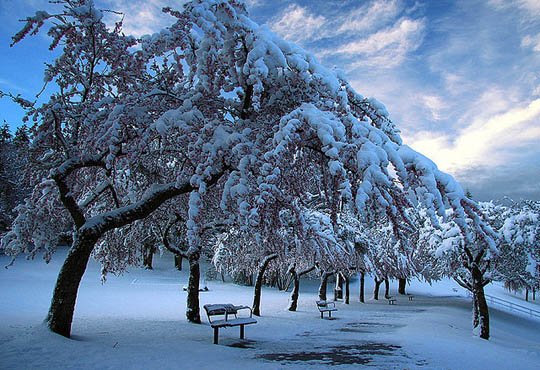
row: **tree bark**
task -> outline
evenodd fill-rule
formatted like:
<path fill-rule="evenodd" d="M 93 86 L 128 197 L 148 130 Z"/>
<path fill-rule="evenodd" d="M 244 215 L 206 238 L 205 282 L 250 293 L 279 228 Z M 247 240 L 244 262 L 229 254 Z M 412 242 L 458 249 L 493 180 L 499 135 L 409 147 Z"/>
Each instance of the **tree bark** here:
<path fill-rule="evenodd" d="M 186 316 L 188 320 L 193 323 L 201 323 L 200 315 L 199 298 L 199 292 L 200 270 L 199 262 L 200 252 L 198 251 L 188 251 L 188 259 L 190 271 L 189 270 L 189 275 L 187 291 L 187 299 Z"/>
<path fill-rule="evenodd" d="M 90 255 L 98 239 L 108 231 L 125 226 L 137 220 L 143 219 L 149 215 L 165 202 L 179 195 L 188 193 L 195 188 L 187 181 L 181 185 L 174 183 L 155 185 L 144 194 L 141 200 L 126 206 L 102 213 L 86 220 L 79 207 L 69 194 L 69 189 L 64 180 L 68 175 L 77 169 L 84 167 L 84 165 L 66 161 L 63 165 L 56 169 L 52 175 L 60 191 L 63 204 L 72 216 L 76 230 L 74 241 L 58 276 L 46 321 L 51 331 L 69 338 L 71 334 L 71 327 L 79 284 L 86 269 Z M 222 176 L 223 172 L 215 175 L 207 182 L 207 186 L 212 185 Z"/>
<path fill-rule="evenodd" d="M 260 306 L 262 286 L 264 274 L 270 262 L 279 256 L 276 254 L 272 254 L 263 258 L 258 271 L 255 284 L 255 288 L 253 306 L 253 314 L 260 317 Z"/>
<path fill-rule="evenodd" d="M 151 245 L 145 245 L 144 248 L 143 264 L 146 269 L 152 270 L 153 268 L 153 256 L 155 251 L 155 247 L 154 246 L 150 244 Z"/>
<path fill-rule="evenodd" d="M 475 294 L 472 294 L 472 319 L 473 329 L 477 328 L 479 324 L 480 320 L 479 315 L 479 311 L 477 299 Z"/>
<path fill-rule="evenodd" d="M 398 281 L 398 293 L 402 295 L 405 295 L 406 293 L 406 285 L 407 279 L 403 278 L 400 278 Z"/>
<path fill-rule="evenodd" d="M 336 284 L 334 289 L 334 293 L 333 300 L 336 301 L 339 299 L 343 299 L 343 280 L 342 275 L 341 273 L 337 273 L 336 276 Z"/>
<path fill-rule="evenodd" d="M 485 298 L 484 289 L 484 283 L 483 274 L 481 270 L 475 265 L 472 268 L 473 292 L 473 303 L 475 300 L 478 307 L 478 317 L 480 329 L 480 338 L 488 340 L 490 335 L 489 320 L 489 314 L 487 302 Z"/>
<path fill-rule="evenodd" d="M 301 276 L 310 272 L 314 270 L 315 266 L 309 268 L 298 273 L 296 271 L 296 266 L 292 265 L 288 271 L 290 273 L 293 284 L 293 289 L 291 293 L 290 303 L 288 309 L 290 311 L 296 311 L 298 303 L 299 291 L 299 282 Z"/>
<path fill-rule="evenodd" d="M 288 309 L 290 311 L 296 311 L 298 303 L 299 291 L 299 277 L 294 267 L 292 267 L 289 271 L 292 276 L 293 282 L 293 289 L 291 293 L 290 302 Z"/>
<path fill-rule="evenodd" d="M 385 298 L 389 298 L 390 297 L 389 292 L 389 282 L 388 278 L 386 278 L 384 279 L 385 287 Z"/>
<path fill-rule="evenodd" d="M 326 300 L 327 298 L 327 284 L 328 278 L 334 274 L 334 272 L 323 271 L 321 274 L 321 280 L 319 290 L 319 299 L 322 300 Z"/>
<path fill-rule="evenodd" d="M 364 272 L 360 272 L 360 286 L 359 299 L 361 303 L 365 303 L 365 274 Z"/>
<path fill-rule="evenodd" d="M 182 267 L 183 259 L 182 255 L 176 254 L 174 255 L 174 259 L 175 269 L 176 267 L 178 271 L 182 271 Z"/>
<path fill-rule="evenodd" d="M 77 235 L 75 238 L 58 276 L 46 321 L 50 330 L 56 333 L 69 338 L 71 335 L 71 328 L 79 285 L 85 272 L 88 261 L 97 240 L 95 236 Z"/>
<path fill-rule="evenodd" d="M 373 298 L 374 300 L 378 300 L 379 298 L 379 290 L 380 286 L 383 281 L 384 280 L 381 280 L 375 279 L 375 285 Z"/>
<path fill-rule="evenodd" d="M 345 284 L 345 291 L 344 302 L 345 304 L 349 304 L 350 294 L 350 280 L 348 276 L 344 276 Z"/>

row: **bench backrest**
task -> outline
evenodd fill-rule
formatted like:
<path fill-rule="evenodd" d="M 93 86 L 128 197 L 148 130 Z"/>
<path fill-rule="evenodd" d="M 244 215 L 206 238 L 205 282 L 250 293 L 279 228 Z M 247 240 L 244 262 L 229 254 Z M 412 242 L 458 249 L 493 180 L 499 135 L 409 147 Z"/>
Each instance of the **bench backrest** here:
<path fill-rule="evenodd" d="M 318 307 L 322 308 L 326 308 L 328 304 L 328 302 L 326 301 L 317 301 L 316 303 Z"/>
<path fill-rule="evenodd" d="M 203 306 L 208 316 L 220 315 L 231 314 L 236 314 L 237 310 L 233 304 L 208 304 Z"/>

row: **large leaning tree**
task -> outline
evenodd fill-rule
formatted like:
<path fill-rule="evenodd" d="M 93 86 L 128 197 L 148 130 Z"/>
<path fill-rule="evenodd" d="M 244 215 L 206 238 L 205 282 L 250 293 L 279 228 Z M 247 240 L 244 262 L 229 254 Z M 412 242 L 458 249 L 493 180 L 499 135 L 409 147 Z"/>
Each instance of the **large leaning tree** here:
<path fill-rule="evenodd" d="M 346 203 L 358 218 L 383 213 L 395 226 L 409 221 L 405 209 L 412 202 L 422 203 L 431 217 L 445 216 L 445 207 L 452 207 L 454 220 L 467 240 L 472 238 L 471 229 L 491 244 L 490 231 L 481 219 L 475 203 L 468 198 L 452 177 L 439 171 L 434 163 L 404 144 L 383 105 L 358 94 L 341 74 L 324 67 L 310 54 L 250 20 L 243 0 L 199 0 L 188 2 L 181 10 L 163 9 L 175 19 L 173 24 L 160 32 L 139 40 L 122 34 L 120 23 L 109 29 L 92 0 L 58 0 L 58 13 L 37 12 L 14 38 L 14 44 L 48 24 L 53 48 L 60 49 L 60 56 L 46 68 L 45 79 L 57 88 L 46 104 L 28 106 L 36 152 L 49 169 L 49 174 L 20 209 L 11 231 L 1 242 L 6 252 L 15 255 L 20 252 L 53 251 L 60 231 L 69 227 L 74 239 L 57 280 L 46 322 L 51 330 L 69 338 L 78 288 L 87 263 L 97 244 L 109 233 L 149 216 L 167 201 L 187 202 L 186 239 L 190 251 L 201 250 L 202 226 L 219 218 L 251 232 L 257 244 L 277 245 L 276 227 L 281 213 L 287 212 L 298 241 L 316 235 L 324 246 L 339 238 L 340 213 Z M 315 223 L 311 199 L 317 196 L 324 207 L 324 220 Z M 105 250 L 122 260 L 128 252 L 109 245 Z M 220 214 L 204 212 L 206 205 L 220 204 Z M 303 168 L 313 168 L 311 177 Z"/>

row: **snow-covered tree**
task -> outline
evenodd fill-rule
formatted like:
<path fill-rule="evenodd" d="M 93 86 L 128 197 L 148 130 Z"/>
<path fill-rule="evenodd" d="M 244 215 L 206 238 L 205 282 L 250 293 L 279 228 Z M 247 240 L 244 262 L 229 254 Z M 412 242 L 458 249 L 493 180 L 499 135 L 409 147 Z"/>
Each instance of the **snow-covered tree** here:
<path fill-rule="evenodd" d="M 527 290 L 536 290 L 540 288 L 540 202 L 536 201 L 524 201 L 517 202 L 512 202 L 509 207 L 497 206 L 502 220 L 498 225 L 497 229 L 501 235 L 503 243 L 501 247 L 501 254 L 496 269 L 497 279 L 502 280 L 508 288 L 515 290 L 525 289 Z"/>
<path fill-rule="evenodd" d="M 203 227 L 217 216 L 204 210 L 218 203 L 228 223 L 251 233 L 255 239 L 277 246 L 280 213 L 286 212 L 300 242 L 314 238 L 323 250 L 341 249 L 338 223 L 344 204 L 352 208 L 357 218 L 383 213 L 395 227 L 408 222 L 405 210 L 411 201 L 423 204 L 432 220 L 446 216 L 447 205 L 453 209 L 453 220 L 468 243 L 476 238 L 490 244 L 490 231 L 478 215 L 479 211 L 452 177 L 439 171 L 432 161 L 404 145 L 383 104 L 359 95 L 339 72 L 325 68 L 310 54 L 251 21 L 241 0 L 197 0 L 186 3 L 183 10 L 164 9 L 177 20 L 161 32 L 138 40 L 122 35 L 120 22 L 111 30 L 102 21 L 103 14 L 91 0 L 60 0 L 60 13 L 37 12 L 14 38 L 14 43 L 51 22 L 52 48 L 61 47 L 61 55 L 46 69 L 46 80 L 57 85 L 57 92 L 41 107 L 28 106 L 33 121 L 34 146 L 50 169 L 49 176 L 38 188 L 47 189 L 42 198 L 31 198 L 48 206 L 35 213 L 36 203 L 20 211 L 12 231 L 2 242 L 13 255 L 19 251 L 54 250 L 56 238 L 48 231 L 45 239 L 36 234 L 34 225 L 54 229 L 45 214 L 66 215 L 73 228 L 73 243 L 58 278 L 47 322 L 51 330 L 69 337 L 78 286 L 91 252 L 107 233 L 146 218 L 167 201 L 184 194 L 187 198 L 186 230 L 188 247 L 194 253 L 201 250 Z M 321 199 L 316 208 L 310 203 L 314 195 Z M 33 247 L 20 243 L 24 240 L 37 240 Z"/>

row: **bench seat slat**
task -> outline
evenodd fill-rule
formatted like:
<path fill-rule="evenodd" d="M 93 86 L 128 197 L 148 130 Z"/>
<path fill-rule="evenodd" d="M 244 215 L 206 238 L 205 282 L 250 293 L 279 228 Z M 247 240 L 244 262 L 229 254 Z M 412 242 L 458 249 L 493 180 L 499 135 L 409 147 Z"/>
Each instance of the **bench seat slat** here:
<path fill-rule="evenodd" d="M 236 318 L 238 319 L 224 320 L 218 320 L 211 323 L 211 327 L 231 327 L 235 326 L 253 324 L 257 323 L 257 321 L 253 318 Z"/>

